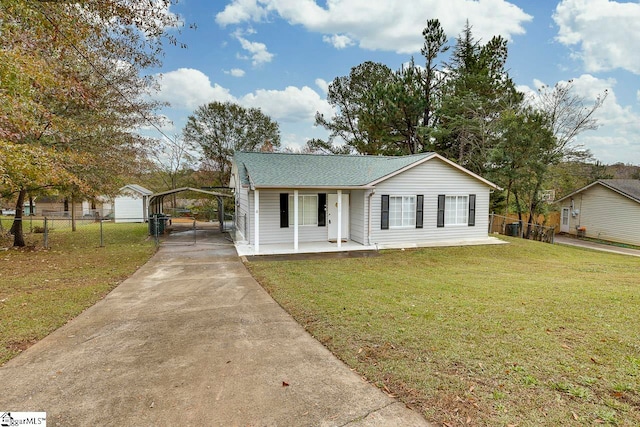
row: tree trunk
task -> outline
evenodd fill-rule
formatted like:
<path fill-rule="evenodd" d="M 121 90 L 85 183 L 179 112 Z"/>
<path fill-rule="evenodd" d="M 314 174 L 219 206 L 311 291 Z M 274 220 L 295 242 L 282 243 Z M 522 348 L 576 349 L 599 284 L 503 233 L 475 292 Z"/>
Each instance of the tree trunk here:
<path fill-rule="evenodd" d="M 75 200 L 75 196 L 73 193 L 71 196 L 71 216 L 72 232 L 73 232 L 77 231 L 76 222 Z"/>
<path fill-rule="evenodd" d="M 26 189 L 21 189 L 19 193 L 16 205 L 14 221 L 11 228 L 11 232 L 14 236 L 14 240 L 13 247 L 24 247 L 25 243 L 22 223 L 24 202 L 26 194 Z"/>

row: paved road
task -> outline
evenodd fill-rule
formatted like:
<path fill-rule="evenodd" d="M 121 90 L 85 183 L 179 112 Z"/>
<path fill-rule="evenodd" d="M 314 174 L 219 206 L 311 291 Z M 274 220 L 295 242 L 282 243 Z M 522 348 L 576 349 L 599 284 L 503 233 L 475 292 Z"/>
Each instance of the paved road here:
<path fill-rule="evenodd" d="M 640 250 L 615 246 L 612 245 L 600 244 L 585 240 L 579 239 L 572 237 L 557 235 L 554 239 L 554 243 L 568 245 L 597 250 L 602 251 L 620 254 L 633 256 L 640 257 Z"/>
<path fill-rule="evenodd" d="M 105 298 L 75 319 L 0 368 L 0 411 L 46 411 L 49 426 L 427 426 L 422 417 L 361 379 L 300 327 L 253 279 L 235 253 L 233 246 L 218 234 L 199 232 L 197 246 L 169 245 L 162 247 L 152 259 Z"/>

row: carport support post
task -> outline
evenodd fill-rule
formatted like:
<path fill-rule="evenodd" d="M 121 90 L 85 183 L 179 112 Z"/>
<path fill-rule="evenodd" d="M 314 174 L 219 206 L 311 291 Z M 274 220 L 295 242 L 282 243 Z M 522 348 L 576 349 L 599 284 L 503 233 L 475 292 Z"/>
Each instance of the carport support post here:
<path fill-rule="evenodd" d="M 197 236 L 196 237 L 197 232 L 196 227 L 196 220 L 194 217 L 193 224 L 193 228 L 194 240 L 194 244 L 196 244 Z"/>
<path fill-rule="evenodd" d="M 338 207 L 337 205 L 338 213 L 337 238 L 337 247 L 340 248 L 341 246 L 342 234 L 341 236 L 342 230 L 342 190 L 337 190 L 337 199 Z"/>
<path fill-rule="evenodd" d="M 259 230 L 259 192 L 256 188 L 254 191 L 254 235 L 255 233 L 254 242 L 254 254 L 259 254 L 259 235 L 260 237 Z"/>
<path fill-rule="evenodd" d="M 297 252 L 299 247 L 299 218 L 298 211 L 299 199 L 298 201 L 299 195 L 299 191 L 294 189 L 294 246 L 294 251 Z"/>

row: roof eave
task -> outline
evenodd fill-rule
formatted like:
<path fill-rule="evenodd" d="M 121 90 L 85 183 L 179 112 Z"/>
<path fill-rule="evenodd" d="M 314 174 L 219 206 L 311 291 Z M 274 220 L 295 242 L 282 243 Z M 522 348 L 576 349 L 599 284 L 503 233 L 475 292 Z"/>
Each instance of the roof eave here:
<path fill-rule="evenodd" d="M 559 203 L 567 199 L 571 198 L 580 193 L 585 191 L 590 188 L 598 184 L 602 185 L 602 186 L 623 196 L 635 202 L 640 203 L 639 199 L 620 190 L 599 180 L 598 180 L 573 192 L 568 195 L 559 199 L 554 203 Z"/>

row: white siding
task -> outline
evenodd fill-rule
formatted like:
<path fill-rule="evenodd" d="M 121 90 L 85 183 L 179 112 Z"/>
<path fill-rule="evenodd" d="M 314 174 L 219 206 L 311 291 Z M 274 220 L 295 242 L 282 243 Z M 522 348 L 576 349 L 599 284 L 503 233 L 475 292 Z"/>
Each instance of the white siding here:
<path fill-rule="evenodd" d="M 376 186 L 376 192 L 372 199 L 372 224 L 371 243 L 385 245 L 412 243 L 441 242 L 488 238 L 489 187 L 478 180 L 437 159 L 432 159 L 383 182 Z M 424 195 L 423 228 L 381 229 L 381 195 Z M 476 194 L 475 226 L 462 225 L 437 227 L 437 206 L 439 194 L 452 195 L 465 195 Z"/>
<path fill-rule="evenodd" d="M 294 227 L 280 228 L 280 193 L 284 193 L 293 194 L 293 190 L 289 191 L 283 190 L 260 190 L 260 244 L 289 243 L 293 245 L 294 237 Z M 299 234 L 298 238 L 300 243 L 318 241 L 326 241 L 328 238 L 328 231 L 326 226 L 299 226 L 298 230 Z M 318 194 L 317 192 L 299 191 L 299 195 Z M 294 209 L 290 205 L 288 209 Z"/>
<path fill-rule="evenodd" d="M 640 245 L 640 203 L 635 202 L 601 185 L 597 184 L 574 196 L 573 201 L 573 209 L 579 211 L 578 215 L 570 217 L 570 234 L 576 234 L 576 227 L 581 226 L 586 227 L 586 236 L 610 241 Z M 563 202 L 563 207 L 570 207 L 572 201 L 568 200 Z"/>
<path fill-rule="evenodd" d="M 235 190 L 236 204 L 235 208 L 236 210 L 235 214 L 236 240 L 239 241 L 249 241 L 251 234 L 252 236 L 253 216 L 251 213 L 249 202 L 249 192 L 248 188 L 244 188 L 240 186 Z"/>
<path fill-rule="evenodd" d="M 130 194 L 128 195 L 123 195 L 119 196 L 114 199 L 114 214 L 115 222 L 144 222 L 146 216 L 145 213 L 144 201 L 142 197 L 137 197 L 134 195 Z"/>
<path fill-rule="evenodd" d="M 368 213 L 365 208 L 366 204 L 365 199 L 365 191 L 352 191 L 350 198 L 350 214 L 349 212 L 350 223 L 349 227 L 351 236 L 350 235 L 351 240 L 361 244 L 366 244 L 366 238 L 367 234 L 366 225 L 366 217 Z"/>

